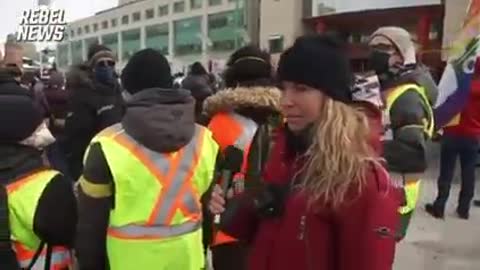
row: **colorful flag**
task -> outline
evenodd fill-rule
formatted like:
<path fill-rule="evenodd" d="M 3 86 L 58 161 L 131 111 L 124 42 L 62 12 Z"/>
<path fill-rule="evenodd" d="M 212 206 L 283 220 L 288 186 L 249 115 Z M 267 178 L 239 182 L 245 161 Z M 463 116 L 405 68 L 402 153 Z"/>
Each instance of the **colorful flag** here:
<path fill-rule="evenodd" d="M 460 114 L 468 100 L 470 92 L 470 87 L 476 61 L 479 54 L 480 40 L 480 0 L 472 0 L 470 4 L 466 18 L 462 29 L 452 47 L 450 51 L 450 55 L 449 60 L 439 84 L 439 94 L 434 108 L 435 120 L 437 129 L 458 124 L 460 120 Z"/>

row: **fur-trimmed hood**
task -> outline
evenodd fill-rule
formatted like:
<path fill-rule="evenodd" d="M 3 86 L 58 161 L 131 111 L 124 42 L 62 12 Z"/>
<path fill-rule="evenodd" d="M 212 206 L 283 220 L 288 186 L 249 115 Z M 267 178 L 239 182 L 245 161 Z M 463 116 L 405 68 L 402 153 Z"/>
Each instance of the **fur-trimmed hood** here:
<path fill-rule="evenodd" d="M 229 111 L 234 111 L 246 109 L 250 109 L 262 111 L 269 111 L 273 113 L 280 113 L 280 99 L 281 93 L 279 89 L 274 87 L 238 87 L 233 89 L 227 89 L 217 92 L 215 95 L 211 96 L 205 100 L 203 108 L 204 108 L 203 114 L 209 118 L 220 112 Z"/>

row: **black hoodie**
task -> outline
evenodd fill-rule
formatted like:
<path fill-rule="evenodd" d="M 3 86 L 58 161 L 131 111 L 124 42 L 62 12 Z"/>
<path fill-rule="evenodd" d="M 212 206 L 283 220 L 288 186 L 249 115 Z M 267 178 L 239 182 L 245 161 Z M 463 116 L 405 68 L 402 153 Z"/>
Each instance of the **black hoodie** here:
<path fill-rule="evenodd" d="M 195 126 L 194 112 L 195 104 L 193 98 L 188 91 L 180 89 L 176 90 L 170 90 L 158 89 L 146 89 L 132 96 L 127 103 L 127 110 L 122 122 L 125 132 L 145 147 L 156 152 L 167 153 L 178 150 L 189 143 L 194 134 Z M 106 198 L 95 198 L 88 196 L 80 187 L 79 192 L 79 221 L 76 248 L 80 269 L 91 270 L 104 270 L 108 262 L 106 252 L 106 231 L 108 226 L 110 209 L 114 208 L 114 195 Z M 105 185 L 114 185 L 113 178 L 100 143 L 93 143 L 90 148 L 86 160 L 83 177 L 91 183 Z"/>

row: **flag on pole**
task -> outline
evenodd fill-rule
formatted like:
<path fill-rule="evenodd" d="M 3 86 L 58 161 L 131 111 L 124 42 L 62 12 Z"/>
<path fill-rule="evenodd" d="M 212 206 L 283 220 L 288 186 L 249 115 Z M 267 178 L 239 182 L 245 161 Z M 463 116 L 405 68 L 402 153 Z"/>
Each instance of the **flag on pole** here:
<path fill-rule="evenodd" d="M 452 126 L 457 125 L 460 121 L 460 114 L 469 98 L 471 82 L 477 58 L 479 54 L 480 42 L 480 0 L 471 0 L 463 26 L 449 53 L 449 59 L 446 67 L 439 84 L 439 93 L 434 110 L 436 126 L 437 130 L 447 126 Z"/>

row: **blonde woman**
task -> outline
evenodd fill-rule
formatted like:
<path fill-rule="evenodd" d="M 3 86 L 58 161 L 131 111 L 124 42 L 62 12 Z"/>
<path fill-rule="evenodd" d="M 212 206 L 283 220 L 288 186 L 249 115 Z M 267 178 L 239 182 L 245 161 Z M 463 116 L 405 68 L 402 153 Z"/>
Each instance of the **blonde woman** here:
<path fill-rule="evenodd" d="M 379 162 L 370 144 L 370 130 L 367 117 L 352 104 L 351 91 L 351 75 L 346 55 L 334 39 L 322 36 L 300 37 L 292 47 L 282 54 L 278 68 L 278 76 L 282 92 L 281 104 L 287 123 L 278 133 L 272 153 L 263 173 L 265 187 L 257 191 L 249 191 L 230 200 L 227 208 L 221 188 L 215 187 L 209 206 L 212 214 L 224 214 L 222 227 L 229 233 L 251 244 L 248 270 L 392 270 L 395 248 L 395 236 L 398 223 L 397 210 L 400 204 L 399 196 L 391 185 L 387 174 Z"/>

